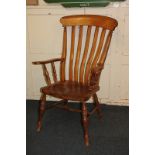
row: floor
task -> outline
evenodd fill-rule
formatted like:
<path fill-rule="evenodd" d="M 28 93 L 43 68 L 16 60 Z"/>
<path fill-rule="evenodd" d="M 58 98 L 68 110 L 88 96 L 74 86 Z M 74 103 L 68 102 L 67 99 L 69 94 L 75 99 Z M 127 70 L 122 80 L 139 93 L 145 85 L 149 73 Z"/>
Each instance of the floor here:
<path fill-rule="evenodd" d="M 27 140 L 27 155 L 128 155 L 129 153 L 129 108 L 126 106 L 111 106 L 103 104 L 101 106 L 103 114 L 103 119 L 99 120 L 96 114 L 92 115 L 90 118 L 89 128 L 90 142 L 91 143 L 89 147 L 85 147 L 83 139 L 83 133 L 81 123 L 81 117 L 80 113 L 76 113 L 70 112 L 60 109 L 56 109 L 56 108 L 48 110 L 46 112 L 43 119 L 43 126 L 41 132 L 39 133 L 36 132 L 37 113 L 38 107 L 38 101 L 34 100 L 27 100 L 27 111 L 26 109 L 27 114 L 26 118 L 27 128 L 26 134 Z M 79 108 L 80 104 L 76 103 L 69 103 L 72 107 Z M 88 104 L 88 108 L 90 109 L 92 108 L 92 104 Z M 49 105 L 55 102 L 48 102 Z"/>

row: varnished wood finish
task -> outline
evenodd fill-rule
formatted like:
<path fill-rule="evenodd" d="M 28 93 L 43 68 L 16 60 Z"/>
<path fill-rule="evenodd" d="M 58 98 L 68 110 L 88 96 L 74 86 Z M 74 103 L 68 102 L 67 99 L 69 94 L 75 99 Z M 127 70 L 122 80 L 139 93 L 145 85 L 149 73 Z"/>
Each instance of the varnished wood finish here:
<path fill-rule="evenodd" d="M 96 29 L 94 35 L 93 43 L 89 57 L 89 61 L 88 59 L 86 68 L 85 77 L 85 83 L 87 83 L 88 85 L 89 75 L 90 69 L 94 54 L 94 53 L 96 46 L 98 36 L 99 28 L 100 27 L 96 27 Z"/>
<path fill-rule="evenodd" d="M 57 82 L 57 76 L 55 66 L 54 62 L 51 63 L 52 67 L 52 73 L 54 82 Z"/>
<path fill-rule="evenodd" d="M 40 102 L 39 111 L 39 115 L 37 125 L 37 131 L 39 132 L 42 126 L 42 121 L 43 115 L 45 111 L 45 108 L 46 96 L 45 94 L 42 94 Z"/>
<path fill-rule="evenodd" d="M 51 84 L 51 82 L 50 78 L 49 73 L 45 64 L 42 65 L 43 69 L 43 75 L 44 73 L 45 80 L 48 86 L 52 85 Z"/>
<path fill-rule="evenodd" d="M 58 101 L 54 104 L 50 104 L 46 106 L 46 110 L 51 109 L 56 107 L 59 108 L 72 112 L 82 113 L 82 110 L 73 108 L 71 107 L 67 104 L 67 100 L 62 100 Z M 95 102 L 94 100 L 95 107 L 95 109 L 94 107 L 91 111 L 87 111 L 87 117 L 88 117 L 98 110 L 98 105 L 97 107 Z"/>
<path fill-rule="evenodd" d="M 61 61 L 63 62 L 65 59 L 61 58 L 54 58 L 56 59 L 51 59 L 44 61 L 39 61 L 31 62 L 36 65 L 42 64 L 46 64 L 54 62 Z"/>
<path fill-rule="evenodd" d="M 46 64 L 47 64 L 51 63 L 52 71 L 53 75 L 52 73 L 54 82 L 57 82 L 57 76 L 55 67 L 54 62 L 60 61 L 61 62 L 62 62 L 66 59 L 62 58 L 54 58 L 56 59 L 51 59 L 44 61 L 38 61 L 32 62 L 33 64 L 38 65 L 42 65 L 44 77 L 45 77 L 45 80 L 48 86 L 51 85 L 51 82 L 48 70 L 47 69 Z"/>
<path fill-rule="evenodd" d="M 59 81 L 60 82 L 57 82 L 49 86 L 44 87 L 41 89 L 43 93 L 48 94 L 46 95 L 51 95 L 58 98 L 62 98 L 64 99 L 77 101 L 81 101 L 81 99 L 86 100 L 92 96 L 98 89 L 99 91 L 99 88 L 93 89 L 89 89 L 91 88 L 90 86 L 86 86 L 82 84 L 80 84 L 76 82 L 67 81 L 63 82 Z"/>
<path fill-rule="evenodd" d="M 87 109 L 85 101 L 83 101 L 82 104 L 82 120 L 84 133 L 84 137 L 85 145 L 88 146 L 89 145 L 88 132 L 88 116 Z"/>
<path fill-rule="evenodd" d="M 99 61 L 100 64 L 104 64 L 107 54 L 109 48 L 112 35 L 112 31 L 111 30 L 108 34 L 107 40 L 106 41 L 105 46 Z"/>
<path fill-rule="evenodd" d="M 118 24 L 116 20 L 112 18 L 106 16 L 94 15 L 75 15 L 71 16 L 66 16 L 61 18 L 60 21 L 64 26 L 72 26 L 83 25 L 90 26 L 94 25 L 92 26 L 97 26 L 105 28 L 105 29 L 114 30 L 115 28 Z"/>
<path fill-rule="evenodd" d="M 55 104 L 51 106 L 63 109 L 74 112 L 82 112 L 82 121 L 84 133 L 84 137 L 85 145 L 87 146 L 89 145 L 88 130 L 88 117 L 96 111 L 101 118 L 101 111 L 96 93 L 99 89 L 99 81 L 101 73 L 104 67 L 104 65 L 107 55 L 113 31 L 118 24 L 116 20 L 112 18 L 104 16 L 92 15 L 75 15 L 73 16 L 66 16 L 61 18 L 60 21 L 64 27 L 63 38 L 63 43 L 62 54 L 61 58 L 51 59 L 50 60 L 33 62 L 33 64 L 38 64 L 42 65 L 45 78 L 46 82 L 47 82 L 47 86 L 41 88 L 43 95 L 41 100 L 39 116 L 37 129 L 40 130 L 42 117 L 45 110 L 45 105 L 46 95 L 50 95 L 58 98 L 63 99 L 63 105 Z M 72 108 L 67 105 L 68 100 L 79 101 L 82 105 L 81 110 Z M 93 97 L 95 108 L 91 111 L 87 111 L 86 101 L 91 97 Z M 57 61 L 61 62 L 60 63 L 60 81 L 57 80 L 57 76 L 55 67 L 54 63 Z M 46 65 L 46 64 L 51 63 L 53 78 L 55 83 L 51 83 L 50 77 Z M 67 40 L 69 39 L 67 36 L 67 27 L 71 27 L 71 34 L 70 38 L 71 46 L 67 50 Z M 90 44 L 90 40 L 92 35 L 92 28 L 95 27 L 95 31 L 93 37 L 92 44 Z M 69 78 L 66 80 L 66 67 L 70 67 L 69 68 Z M 87 29 L 86 37 L 83 31 L 85 26 Z M 68 56 L 69 60 L 69 66 L 67 66 L 66 62 Z M 75 39 L 76 35 L 78 36 L 77 43 L 75 43 Z M 77 27 L 80 30 L 76 33 Z M 101 28 L 101 34 L 98 33 Z M 84 51 L 82 51 L 82 46 L 84 47 Z M 86 38 L 85 42 L 82 38 Z M 70 52 L 66 51 L 69 50 Z M 96 42 L 99 41 L 99 43 Z M 77 47 L 74 46 L 77 45 Z"/>
<path fill-rule="evenodd" d="M 63 60 L 65 61 L 61 62 L 60 69 L 60 75 L 61 81 L 65 81 L 65 65 L 66 61 L 67 47 L 67 29 L 68 28 L 64 27 L 63 40 L 63 44 L 62 55 L 62 59 L 65 59 Z"/>
<path fill-rule="evenodd" d="M 79 73 L 78 69 L 80 57 L 82 42 L 83 30 L 83 26 L 80 26 L 79 35 L 79 39 L 78 43 L 77 52 L 76 58 L 75 65 L 74 73 L 75 81 L 78 82 L 78 71 Z"/>
<path fill-rule="evenodd" d="M 103 64 L 99 64 L 94 68 L 93 68 L 91 72 L 91 76 L 90 80 L 89 89 L 94 89 L 94 87 L 99 86 L 99 81 L 102 69 L 103 69 Z"/>
<path fill-rule="evenodd" d="M 87 55 L 89 46 L 91 32 L 91 28 L 93 27 L 89 26 L 88 25 L 86 40 L 84 52 L 82 61 L 80 69 L 80 83 L 84 83 L 83 80 L 84 75 L 83 77 L 84 74 L 84 71 L 86 60 Z"/>
<path fill-rule="evenodd" d="M 100 55 L 101 50 L 103 46 L 104 40 L 105 35 L 106 31 L 105 29 L 102 29 L 101 35 L 99 43 L 95 57 L 93 61 L 91 69 L 92 68 L 94 68 L 96 66 L 98 59 Z"/>
<path fill-rule="evenodd" d="M 72 26 L 72 31 L 71 42 L 71 46 L 70 59 L 70 64 L 69 68 L 70 66 L 69 71 L 69 80 L 72 81 L 73 73 L 73 65 L 74 51 L 75 37 L 75 26 Z"/>

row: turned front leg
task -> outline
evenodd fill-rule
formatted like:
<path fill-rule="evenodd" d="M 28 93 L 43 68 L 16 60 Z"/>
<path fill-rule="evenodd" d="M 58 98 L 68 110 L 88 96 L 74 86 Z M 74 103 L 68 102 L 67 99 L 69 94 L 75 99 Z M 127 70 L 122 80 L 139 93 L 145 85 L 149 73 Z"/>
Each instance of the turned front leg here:
<path fill-rule="evenodd" d="M 42 124 L 42 120 L 44 112 L 45 112 L 45 108 L 46 96 L 47 95 L 43 94 L 40 101 L 39 110 L 38 120 L 37 125 L 37 131 L 39 132 L 41 128 Z"/>
<path fill-rule="evenodd" d="M 88 112 L 87 114 L 87 109 L 85 101 L 83 101 L 82 104 L 82 121 L 84 133 L 84 141 L 86 146 L 90 145 L 89 144 L 88 130 L 88 114 L 87 116 Z"/>

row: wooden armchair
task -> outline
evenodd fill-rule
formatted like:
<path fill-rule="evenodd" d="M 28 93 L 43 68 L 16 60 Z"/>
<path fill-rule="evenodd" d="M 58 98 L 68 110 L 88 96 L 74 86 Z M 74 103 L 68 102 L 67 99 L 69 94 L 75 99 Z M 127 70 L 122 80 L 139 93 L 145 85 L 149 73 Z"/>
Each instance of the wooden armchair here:
<path fill-rule="evenodd" d="M 118 24 L 116 20 L 112 18 L 104 16 L 94 15 L 76 15 L 72 16 L 66 16 L 61 18 L 60 21 L 64 28 L 63 35 L 63 45 L 62 54 L 61 58 L 52 59 L 50 60 L 33 62 L 33 64 L 42 65 L 44 75 L 47 85 L 41 89 L 42 94 L 40 102 L 39 111 L 39 116 L 37 126 L 37 131 L 40 131 L 42 123 L 42 118 L 45 111 L 48 108 L 45 103 L 46 99 L 46 95 L 50 95 L 62 99 L 60 103 L 61 104 L 57 104 L 51 105 L 56 107 L 75 112 L 81 112 L 82 116 L 82 121 L 84 133 L 84 141 L 86 146 L 90 145 L 89 144 L 88 131 L 88 120 L 89 116 L 95 112 L 97 112 L 100 118 L 102 116 L 96 92 L 99 90 L 99 81 L 102 69 L 103 69 L 110 43 L 113 31 Z M 82 110 L 70 108 L 67 104 L 68 100 L 79 101 L 82 105 Z M 86 102 L 90 97 L 93 97 L 95 108 L 91 112 L 87 111 Z M 70 52 L 67 53 L 67 28 L 71 26 L 71 43 Z M 60 61 L 60 80 L 58 81 L 54 62 Z M 49 73 L 45 65 L 50 63 L 51 64 L 54 83 L 51 83 Z M 95 30 L 93 34 L 93 40 L 90 46 L 90 40 L 93 26 Z M 88 29 L 85 37 L 85 41 L 83 41 L 84 33 L 83 34 L 84 26 Z M 75 47 L 75 34 L 78 34 L 77 47 Z M 66 71 L 69 66 L 69 77 L 67 80 Z M 67 66 L 67 57 L 69 57 L 69 65 Z M 82 44 L 84 49 L 82 54 Z M 76 33 L 76 29 L 78 29 L 78 33 Z"/>

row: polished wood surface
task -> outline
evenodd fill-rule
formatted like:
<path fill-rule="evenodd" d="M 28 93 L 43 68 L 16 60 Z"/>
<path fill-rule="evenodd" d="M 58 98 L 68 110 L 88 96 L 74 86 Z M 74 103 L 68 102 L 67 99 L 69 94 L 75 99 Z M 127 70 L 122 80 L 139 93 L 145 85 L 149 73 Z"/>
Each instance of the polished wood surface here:
<path fill-rule="evenodd" d="M 72 81 L 73 73 L 73 63 L 74 55 L 74 51 L 75 37 L 75 26 L 72 26 L 72 32 L 71 41 L 71 45 L 70 58 L 70 64 L 69 68 L 70 66 L 69 71 L 69 80 Z"/>
<path fill-rule="evenodd" d="M 83 78 L 85 66 L 86 60 L 87 55 L 89 46 L 90 39 L 91 29 L 93 27 L 89 26 L 88 27 L 87 31 L 86 40 L 85 47 L 83 56 L 80 68 L 80 83 L 84 83 Z"/>
<path fill-rule="evenodd" d="M 64 26 L 76 26 L 80 25 L 93 26 L 91 25 L 96 26 L 103 27 L 105 29 L 114 30 L 117 25 L 118 25 L 117 20 L 114 19 L 106 16 L 94 15 L 73 15 L 71 16 L 66 16 L 61 18 L 60 21 Z"/>
<path fill-rule="evenodd" d="M 104 29 L 102 29 L 100 40 L 98 45 L 96 54 L 94 59 L 92 63 L 91 69 L 93 69 L 96 65 L 101 52 L 101 50 L 103 46 L 105 36 L 106 30 Z"/>
<path fill-rule="evenodd" d="M 88 128 L 88 117 L 96 111 L 98 115 L 101 119 L 102 114 L 100 109 L 100 105 L 97 96 L 96 92 L 99 91 L 99 82 L 101 73 L 104 67 L 104 64 L 106 59 L 112 36 L 113 31 L 118 24 L 116 20 L 112 18 L 104 16 L 92 15 L 74 15 L 72 16 L 66 16 L 61 18 L 60 21 L 64 27 L 63 36 L 63 41 L 62 54 L 61 58 L 49 59 L 51 60 L 33 62 L 33 64 L 40 64 L 43 68 L 43 72 L 47 86 L 41 88 L 42 95 L 40 105 L 39 112 L 39 116 L 37 130 L 40 131 L 41 127 L 41 122 L 43 114 L 46 109 L 45 103 L 46 99 L 46 95 L 50 95 L 62 99 L 62 105 L 54 105 L 54 107 L 61 108 L 71 111 L 76 112 L 80 112 L 82 115 L 82 122 L 84 133 L 84 141 L 86 146 L 88 146 L 90 142 L 89 143 Z M 80 101 L 81 105 L 81 110 L 77 109 L 72 109 L 67 106 L 68 100 Z M 86 101 L 92 97 L 93 98 L 95 107 L 91 112 L 87 110 Z M 51 83 L 49 73 L 47 69 L 46 64 L 50 64 L 51 64 L 54 83 Z M 57 75 L 55 67 L 55 62 L 60 62 L 60 82 L 57 78 Z M 69 40 L 67 33 L 67 28 L 71 26 L 71 30 L 70 41 L 71 45 L 69 49 L 67 47 L 67 43 Z M 68 80 L 67 75 L 66 67 L 67 55 L 69 58 L 69 66 Z M 83 41 L 84 35 L 83 30 L 84 32 L 84 26 L 87 26 L 87 32 L 85 38 L 86 38 L 85 42 Z M 77 47 L 75 47 L 75 39 L 76 35 L 78 36 L 77 43 Z M 92 34 L 92 28 L 95 27 L 95 31 L 93 37 Z M 84 46 L 84 50 L 82 53 L 82 44 Z M 91 45 L 90 40 L 92 36 L 93 38 Z M 76 31 L 77 27 L 79 30 L 77 35 Z M 99 29 L 101 29 L 101 33 L 99 36 Z M 97 45 L 97 40 L 100 42 Z"/>
<path fill-rule="evenodd" d="M 98 37 L 99 27 L 96 27 L 94 35 L 92 47 L 90 53 L 89 59 L 88 59 L 85 71 L 85 83 L 88 84 L 90 69 L 91 65 L 95 51 L 96 47 L 97 39 Z"/>
<path fill-rule="evenodd" d="M 77 52 L 75 63 L 74 74 L 74 79 L 77 83 L 78 79 L 79 71 L 78 69 L 80 57 L 82 42 L 83 30 L 83 26 L 80 26 L 79 35 L 79 39 L 78 43 Z"/>
<path fill-rule="evenodd" d="M 65 66 L 66 62 L 67 48 L 67 29 L 68 28 L 64 27 L 63 38 L 63 46 L 62 55 L 62 59 L 63 59 L 65 60 L 61 62 L 60 67 L 60 73 L 61 77 L 60 75 L 61 81 L 65 81 Z"/>
<path fill-rule="evenodd" d="M 60 82 L 57 82 L 47 87 L 48 86 L 41 88 L 42 92 L 48 95 L 51 95 L 55 97 L 69 100 L 79 101 L 84 100 L 88 100 L 95 92 L 99 90 L 99 87 L 97 87 L 93 89 L 89 86 L 86 86 L 82 84 L 76 83 L 78 82 L 67 81 L 63 81 L 65 82 L 58 81 Z"/>

